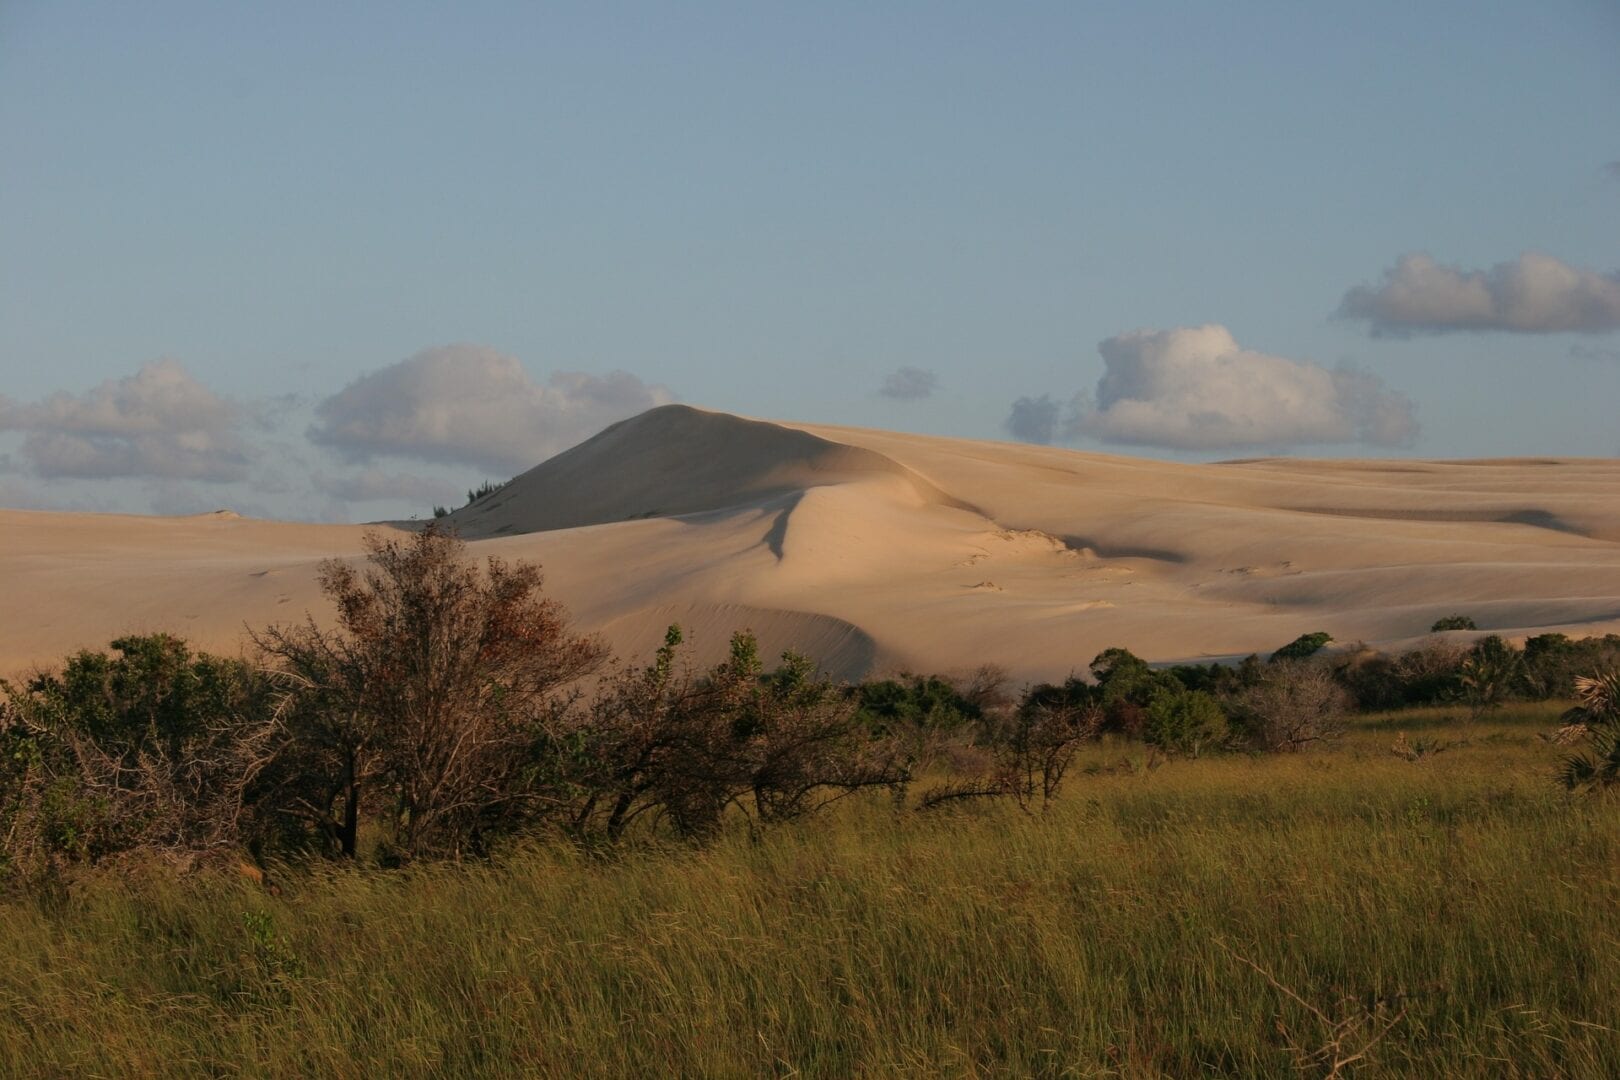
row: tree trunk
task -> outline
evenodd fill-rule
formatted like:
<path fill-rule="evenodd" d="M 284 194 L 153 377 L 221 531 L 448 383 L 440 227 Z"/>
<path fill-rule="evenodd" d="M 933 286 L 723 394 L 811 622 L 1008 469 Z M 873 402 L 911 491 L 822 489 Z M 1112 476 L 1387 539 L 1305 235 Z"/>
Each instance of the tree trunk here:
<path fill-rule="evenodd" d="M 359 811 L 360 785 L 353 751 L 348 755 L 346 780 L 347 790 L 343 824 L 340 833 L 340 843 L 342 854 L 345 858 L 352 859 L 356 857 Z"/>

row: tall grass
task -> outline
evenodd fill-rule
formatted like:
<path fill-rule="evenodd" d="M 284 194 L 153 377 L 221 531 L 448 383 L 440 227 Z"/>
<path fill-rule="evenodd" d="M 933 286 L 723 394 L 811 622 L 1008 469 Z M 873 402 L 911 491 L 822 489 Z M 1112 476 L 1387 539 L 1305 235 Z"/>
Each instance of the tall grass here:
<path fill-rule="evenodd" d="M 1611 802 L 1567 798 L 1548 779 L 1558 752 L 1536 737 L 1555 723 L 1556 706 L 1523 706 L 1462 732 L 1438 712 L 1368 719 L 1334 751 L 1289 757 L 1219 757 L 1152 764 L 1138 747 L 1113 742 L 1093 748 L 1044 816 L 995 805 L 922 816 L 875 798 L 842 805 L 834 816 L 752 838 L 740 831 L 703 850 L 643 848 L 606 862 L 561 846 L 534 846 L 487 865 L 425 867 L 407 872 L 287 869 L 279 898 L 232 879 L 197 877 L 94 878 L 55 898 L 13 898 L 0 905 L 0 1069 L 13 1075 L 536 1076 L 1288 1076 L 1343 1023 L 1356 1027 L 1346 1052 L 1388 1027 L 1356 1069 L 1364 1076 L 1620 1076 L 1620 816 Z M 1398 729 L 1453 744 L 1416 763 L 1388 751 Z"/>

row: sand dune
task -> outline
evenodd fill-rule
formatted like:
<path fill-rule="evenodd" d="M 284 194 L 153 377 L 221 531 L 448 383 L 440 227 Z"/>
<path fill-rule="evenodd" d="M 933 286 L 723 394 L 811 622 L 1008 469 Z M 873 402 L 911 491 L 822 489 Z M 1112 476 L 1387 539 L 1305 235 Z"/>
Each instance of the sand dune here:
<path fill-rule="evenodd" d="M 769 651 L 795 646 L 847 677 L 906 668 L 953 671 L 999 662 L 1021 680 L 1063 676 L 1109 645 L 1123 644 L 1156 661 L 1231 656 L 1273 649 L 1300 633 L 1324 628 L 1342 641 L 1408 642 L 1444 614 L 1467 612 L 1484 628 L 1516 636 L 1556 629 L 1578 634 L 1620 630 L 1620 460 L 1350 461 L 1267 459 L 1188 465 L 1049 448 L 747 419 L 669 405 L 635 417 L 540 465 L 451 519 L 478 552 L 541 560 L 552 592 L 623 653 L 647 652 L 672 620 L 685 625 L 703 660 L 722 654 L 731 629 L 751 627 Z M 239 648 L 245 626 L 327 613 L 314 581 L 320 558 L 358 554 L 363 528 L 282 524 L 223 517 L 157 518 L 0 511 L 0 586 L 8 616 L 0 626 L 0 671 L 12 672 L 131 630 L 171 629 L 215 650 Z"/>

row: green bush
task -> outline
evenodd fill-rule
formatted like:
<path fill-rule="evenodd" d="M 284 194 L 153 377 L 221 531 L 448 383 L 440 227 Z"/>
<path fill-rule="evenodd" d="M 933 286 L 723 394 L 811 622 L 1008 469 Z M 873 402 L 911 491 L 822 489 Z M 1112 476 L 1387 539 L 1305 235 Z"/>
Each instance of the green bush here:
<path fill-rule="evenodd" d="M 1319 631 L 1301 635 L 1270 655 L 1269 662 L 1276 662 L 1290 660 L 1300 660 L 1310 657 L 1318 652 L 1333 640 L 1328 632 Z"/>
<path fill-rule="evenodd" d="M 1451 631 L 1472 631 L 1478 629 L 1473 619 L 1469 616 L 1458 614 L 1454 614 L 1437 620 L 1431 625 L 1430 632 L 1435 633 Z"/>
<path fill-rule="evenodd" d="M 1146 705 L 1143 738 L 1148 744 L 1169 753 L 1195 756 L 1220 742 L 1227 734 L 1226 716 L 1219 702 L 1207 692 L 1185 689 L 1178 684 L 1160 685 Z"/>
<path fill-rule="evenodd" d="M 249 817 L 247 790 L 272 722 L 273 692 L 267 677 L 243 661 L 193 652 L 178 637 L 158 634 L 120 638 L 111 644 L 115 654 L 85 650 L 69 658 L 60 671 L 39 674 L 21 687 L 1 684 L 7 702 L 0 716 L 0 857 L 11 873 L 29 876 L 142 848 L 192 853 L 229 849 L 238 842 Z"/>
<path fill-rule="evenodd" d="M 962 693 L 950 681 L 935 675 L 904 675 L 899 678 L 863 683 L 855 689 L 859 718 L 875 736 L 904 732 L 955 732 L 982 719 L 982 708 Z"/>

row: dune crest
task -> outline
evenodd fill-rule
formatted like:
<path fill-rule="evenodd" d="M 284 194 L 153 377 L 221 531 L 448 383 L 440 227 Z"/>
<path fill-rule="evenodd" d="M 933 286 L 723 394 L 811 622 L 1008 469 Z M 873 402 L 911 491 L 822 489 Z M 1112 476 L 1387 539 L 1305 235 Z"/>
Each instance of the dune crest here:
<path fill-rule="evenodd" d="M 613 425 L 594 437 L 516 477 L 496 493 L 451 514 L 450 521 L 468 537 L 511 535 L 659 517 L 668 517 L 754 505 L 778 496 L 821 486 L 872 480 L 889 480 L 922 504 L 962 505 L 907 468 L 877 452 L 780 425 L 678 405 L 667 404 Z"/>
<path fill-rule="evenodd" d="M 683 623 L 699 659 L 719 656 L 732 630 L 753 629 L 767 654 L 794 647 L 843 677 L 899 670 L 963 671 L 996 662 L 1018 679 L 1062 678 L 1107 646 L 1124 645 L 1153 660 L 1175 661 L 1268 652 L 1306 631 L 1325 630 L 1341 641 L 1396 645 L 1422 637 L 1437 617 L 1468 613 L 1482 629 L 1517 637 L 1554 630 L 1578 634 L 1620 631 L 1620 460 L 1338 461 L 1269 458 L 1201 465 L 822 425 L 763 421 L 667 405 L 614 425 L 449 517 L 476 554 L 539 560 L 550 591 L 627 658 L 647 654 L 670 622 Z M 12 673 L 131 631 L 172 630 L 216 651 L 237 650 L 248 626 L 330 614 L 315 582 L 322 557 L 360 558 L 364 528 L 260 522 L 217 513 L 180 518 L 0 511 L 0 588 L 14 617 L 0 623 L 0 673 Z"/>

